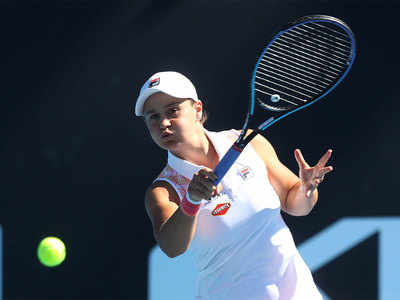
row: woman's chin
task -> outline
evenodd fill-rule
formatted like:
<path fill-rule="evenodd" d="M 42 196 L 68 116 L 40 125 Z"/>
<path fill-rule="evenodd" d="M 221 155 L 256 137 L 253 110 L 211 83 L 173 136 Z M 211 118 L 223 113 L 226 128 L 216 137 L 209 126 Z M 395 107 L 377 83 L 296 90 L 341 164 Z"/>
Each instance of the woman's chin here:
<path fill-rule="evenodd" d="M 164 149 L 169 151 L 173 151 L 179 148 L 179 143 L 174 140 L 170 139 L 171 140 L 163 140 L 158 143 L 160 147 Z"/>

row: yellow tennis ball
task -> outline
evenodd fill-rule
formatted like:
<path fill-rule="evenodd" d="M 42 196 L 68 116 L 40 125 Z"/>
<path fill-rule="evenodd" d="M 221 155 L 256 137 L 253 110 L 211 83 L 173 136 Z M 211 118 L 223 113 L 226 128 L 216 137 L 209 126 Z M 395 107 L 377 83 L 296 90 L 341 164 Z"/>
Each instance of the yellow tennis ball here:
<path fill-rule="evenodd" d="M 37 254 L 40 262 L 44 265 L 48 267 L 54 267 L 62 263 L 66 256 L 66 249 L 64 244 L 59 238 L 55 237 L 46 237 L 40 242 L 37 250 Z"/>

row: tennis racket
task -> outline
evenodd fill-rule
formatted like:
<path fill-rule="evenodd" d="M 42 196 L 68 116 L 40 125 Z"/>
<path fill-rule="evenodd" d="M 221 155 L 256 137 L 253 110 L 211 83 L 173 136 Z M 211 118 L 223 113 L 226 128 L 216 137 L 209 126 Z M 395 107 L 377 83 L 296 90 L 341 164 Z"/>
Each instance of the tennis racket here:
<path fill-rule="evenodd" d="M 258 134 L 285 117 L 307 107 L 323 98 L 333 90 L 346 76 L 350 70 L 354 61 L 356 52 L 355 38 L 349 26 L 339 19 L 331 16 L 321 15 L 310 15 L 302 17 L 287 25 L 275 35 L 262 52 L 255 66 L 251 80 L 251 94 L 248 111 L 242 131 L 238 138 L 219 163 L 214 171 L 218 178 L 214 182 L 215 186 L 220 182 L 248 143 Z M 256 107 L 260 111 L 267 111 L 269 116 L 263 123 L 254 126 L 255 120 L 254 115 Z M 246 137 L 249 128 L 255 129 Z"/>

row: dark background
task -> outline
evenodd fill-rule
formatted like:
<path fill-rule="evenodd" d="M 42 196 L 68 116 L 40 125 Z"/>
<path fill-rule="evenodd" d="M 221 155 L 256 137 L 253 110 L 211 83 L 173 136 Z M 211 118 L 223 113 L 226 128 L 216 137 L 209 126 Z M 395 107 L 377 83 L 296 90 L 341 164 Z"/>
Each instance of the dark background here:
<path fill-rule="evenodd" d="M 295 148 L 301 148 L 307 161 L 313 165 L 328 147 L 334 150 L 331 162 L 335 169 L 320 188 L 320 201 L 308 217 L 284 216 L 298 244 L 345 216 L 391 216 L 400 214 L 400 206 L 396 192 L 398 188 L 399 108 L 398 1 L 322 0 L 235 0 L 114 1 L 64 0 L 8 1 L 0 0 L 1 118 L 0 162 L 1 170 L 0 224 L 3 228 L 3 296 L 5 300 L 34 299 L 147 299 L 147 259 L 149 251 L 155 244 L 143 204 L 144 191 L 163 167 L 166 154 L 154 146 L 141 119 L 131 117 L 129 111 L 143 82 L 156 71 L 175 70 L 187 75 L 195 83 L 200 98 L 205 101 L 211 116 L 206 127 L 211 130 L 239 128 L 242 123 L 249 93 L 249 79 L 256 59 L 265 44 L 282 24 L 306 14 L 328 14 L 344 19 L 352 28 L 357 37 L 358 55 L 349 76 L 333 93 L 310 109 L 299 112 L 271 127 L 265 134 L 274 146 L 281 160 L 296 173 L 298 169 L 293 154 Z M 334 299 L 377 299 L 377 236 L 376 235 L 314 273 L 316 281 Z M 67 259 L 61 266 L 52 269 L 41 266 L 36 257 L 36 248 L 40 240 L 47 235 L 59 236 L 67 245 Z"/>

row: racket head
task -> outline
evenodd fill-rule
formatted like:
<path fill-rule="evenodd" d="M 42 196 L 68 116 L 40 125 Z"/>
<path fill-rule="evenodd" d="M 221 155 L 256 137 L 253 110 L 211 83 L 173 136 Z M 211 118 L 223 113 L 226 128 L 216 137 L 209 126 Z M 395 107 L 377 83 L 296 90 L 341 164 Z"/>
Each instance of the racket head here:
<path fill-rule="evenodd" d="M 251 82 L 251 93 L 249 109 L 244 128 L 248 127 L 248 121 L 254 114 L 256 106 L 278 115 L 258 126 L 258 130 L 263 130 L 282 118 L 314 103 L 328 94 L 345 78 L 352 66 L 356 55 L 356 44 L 353 32 L 346 23 L 335 17 L 323 15 L 308 15 L 300 18 L 283 27 L 273 38 L 264 49 L 258 59 L 253 72 Z"/>

